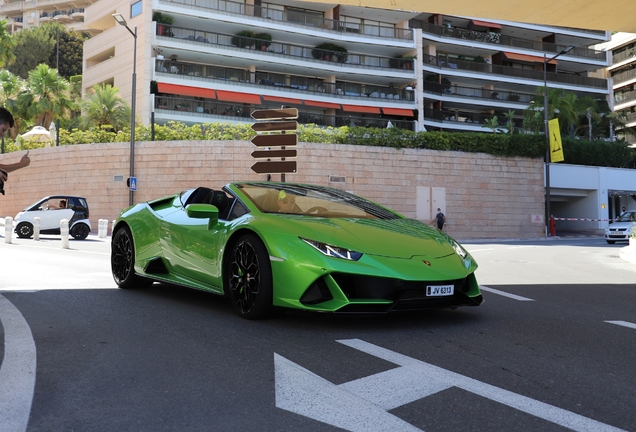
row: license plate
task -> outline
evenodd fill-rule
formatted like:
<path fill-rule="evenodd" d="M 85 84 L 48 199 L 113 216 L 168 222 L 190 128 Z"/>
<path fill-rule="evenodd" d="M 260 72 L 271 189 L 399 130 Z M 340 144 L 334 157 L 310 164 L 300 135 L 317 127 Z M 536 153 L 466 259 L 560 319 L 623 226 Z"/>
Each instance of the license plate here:
<path fill-rule="evenodd" d="M 442 296 L 450 296 L 454 294 L 454 285 L 431 285 L 426 287 L 426 293 L 427 297 Z"/>

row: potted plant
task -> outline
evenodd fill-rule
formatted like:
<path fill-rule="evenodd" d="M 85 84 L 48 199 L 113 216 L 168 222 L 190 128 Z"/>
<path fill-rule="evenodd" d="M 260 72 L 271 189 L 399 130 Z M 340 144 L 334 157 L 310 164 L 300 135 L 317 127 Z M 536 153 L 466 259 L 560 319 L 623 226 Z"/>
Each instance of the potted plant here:
<path fill-rule="evenodd" d="M 260 45 L 260 49 L 263 51 L 267 51 L 267 48 L 271 45 L 272 37 L 270 34 L 266 33 L 259 33 L 252 36 L 257 40 L 257 45 Z"/>
<path fill-rule="evenodd" d="M 173 23 L 175 19 L 171 16 L 166 14 L 162 14 L 161 12 L 153 12 L 153 21 L 157 22 L 157 34 L 161 36 L 173 36 L 169 29 L 169 28 Z M 166 35 L 166 29 L 170 33 Z"/>
<path fill-rule="evenodd" d="M 231 43 L 235 46 L 242 48 L 252 48 L 255 44 L 256 40 L 254 39 L 255 35 L 252 31 L 248 30 L 243 31 L 239 32 L 232 38 Z"/>
<path fill-rule="evenodd" d="M 317 59 L 321 60 L 330 61 L 330 60 L 337 61 L 341 63 L 345 63 L 348 58 L 348 51 L 344 47 L 331 43 L 323 43 L 316 46 L 312 51 L 312 56 Z"/>
<path fill-rule="evenodd" d="M 510 93 L 508 97 L 508 100 L 511 101 L 519 101 L 520 99 L 520 95 L 512 93 Z"/>

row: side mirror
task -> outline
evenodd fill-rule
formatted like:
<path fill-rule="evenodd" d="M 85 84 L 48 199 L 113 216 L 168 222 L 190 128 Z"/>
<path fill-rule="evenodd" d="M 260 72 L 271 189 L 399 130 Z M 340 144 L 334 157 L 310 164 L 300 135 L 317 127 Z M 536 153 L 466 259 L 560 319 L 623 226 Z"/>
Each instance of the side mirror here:
<path fill-rule="evenodd" d="M 186 207 L 186 212 L 189 217 L 199 219 L 209 219 L 208 224 L 208 229 L 210 229 L 218 223 L 218 208 L 212 205 L 206 204 L 191 204 Z"/>

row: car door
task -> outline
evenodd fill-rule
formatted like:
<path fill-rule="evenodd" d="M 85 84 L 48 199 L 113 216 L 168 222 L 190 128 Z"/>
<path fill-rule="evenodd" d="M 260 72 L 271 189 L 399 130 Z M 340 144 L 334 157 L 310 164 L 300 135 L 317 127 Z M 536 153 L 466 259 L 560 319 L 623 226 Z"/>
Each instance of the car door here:
<path fill-rule="evenodd" d="M 166 216 L 161 223 L 161 240 L 164 258 L 169 262 L 171 273 L 202 288 L 221 293 L 223 289 L 222 278 L 222 257 L 224 246 L 229 230 L 229 224 L 227 220 L 220 220 L 213 226 L 209 228 L 209 219 L 192 218 L 187 215 L 186 211 L 182 210 Z"/>
<path fill-rule="evenodd" d="M 40 217 L 40 228 L 42 231 L 60 229 L 60 220 L 65 219 L 70 221 L 74 214 L 74 210 L 67 208 L 59 208 L 59 201 L 67 199 L 64 198 L 52 198 L 43 203 L 39 210 L 35 211 L 33 217 Z"/>

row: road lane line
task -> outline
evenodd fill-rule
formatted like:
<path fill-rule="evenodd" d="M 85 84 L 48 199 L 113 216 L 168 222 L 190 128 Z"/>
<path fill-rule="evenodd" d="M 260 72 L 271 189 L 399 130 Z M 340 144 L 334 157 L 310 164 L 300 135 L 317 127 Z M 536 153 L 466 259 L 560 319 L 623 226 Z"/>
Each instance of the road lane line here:
<path fill-rule="evenodd" d="M 0 294 L 0 321 L 4 330 L 4 358 L 0 367 L 0 432 L 24 432 L 27 428 L 33 398 L 36 375 L 36 348 L 29 325 L 16 307 Z"/>
<path fill-rule="evenodd" d="M 608 323 L 626 327 L 634 329 L 636 329 L 636 324 L 624 321 L 604 321 Z"/>
<path fill-rule="evenodd" d="M 486 291 L 491 293 L 496 294 L 513 299 L 520 301 L 535 301 L 532 299 L 528 298 L 509 293 L 488 287 L 484 286 L 480 286 L 481 291 Z"/>

